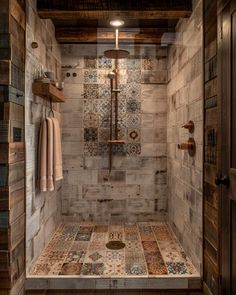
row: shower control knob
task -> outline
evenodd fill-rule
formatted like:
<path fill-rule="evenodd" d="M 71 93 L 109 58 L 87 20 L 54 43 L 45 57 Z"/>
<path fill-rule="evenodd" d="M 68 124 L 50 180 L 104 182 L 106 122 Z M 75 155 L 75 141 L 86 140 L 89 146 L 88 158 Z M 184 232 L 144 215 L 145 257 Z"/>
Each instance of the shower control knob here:
<path fill-rule="evenodd" d="M 230 182 L 229 179 L 229 177 L 227 176 L 219 177 L 218 175 L 215 179 L 215 183 L 217 186 L 222 185 L 223 185 L 228 187 Z"/>

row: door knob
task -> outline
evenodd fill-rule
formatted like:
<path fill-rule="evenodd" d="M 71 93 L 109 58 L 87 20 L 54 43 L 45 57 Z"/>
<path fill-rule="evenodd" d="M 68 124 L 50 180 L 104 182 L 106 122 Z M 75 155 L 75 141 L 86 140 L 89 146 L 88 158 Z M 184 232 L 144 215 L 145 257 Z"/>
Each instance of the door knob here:
<path fill-rule="evenodd" d="M 230 182 L 229 179 L 229 177 L 227 176 L 219 177 L 218 175 L 215 179 L 215 183 L 217 186 L 222 185 L 223 185 L 228 187 Z"/>

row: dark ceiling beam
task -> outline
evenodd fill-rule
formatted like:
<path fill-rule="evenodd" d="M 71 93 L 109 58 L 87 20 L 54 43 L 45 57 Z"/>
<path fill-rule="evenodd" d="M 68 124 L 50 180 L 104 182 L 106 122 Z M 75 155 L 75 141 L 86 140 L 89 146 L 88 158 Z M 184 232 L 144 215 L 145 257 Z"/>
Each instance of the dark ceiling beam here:
<path fill-rule="evenodd" d="M 116 18 L 135 20 L 156 19 L 172 19 L 185 18 L 190 16 L 192 11 L 190 10 L 142 10 L 144 11 L 138 10 L 115 10 L 117 11 L 111 10 L 101 10 L 103 11 L 95 10 L 71 11 L 65 10 L 42 9 L 38 9 L 39 16 L 42 18 L 46 18 L 64 20 L 78 19 L 83 20 L 108 20 Z"/>
<path fill-rule="evenodd" d="M 49 0 L 51 1 L 45 0 L 38 0 L 37 5 L 38 9 L 70 10 L 72 11 L 74 10 L 78 11 L 87 10 L 94 10 L 92 11 L 99 10 L 101 11 L 106 10 L 110 11 L 113 10 L 121 10 L 123 11 L 128 10 L 132 11 L 133 10 L 137 10 L 141 11 L 148 10 L 150 11 L 155 10 L 188 10 L 192 8 L 192 0 L 131 0 L 126 1 L 122 0 L 68 0 Z"/>
<path fill-rule="evenodd" d="M 104 29 L 78 28 L 56 28 L 56 38 L 59 43 L 88 43 L 92 44 L 99 43 L 115 43 L 115 35 L 114 31 Z M 167 28 L 154 29 L 150 28 L 145 28 L 137 30 L 138 29 L 130 29 L 122 30 L 119 34 L 119 40 L 121 43 L 140 44 L 172 44 L 175 39 L 175 33 Z"/>

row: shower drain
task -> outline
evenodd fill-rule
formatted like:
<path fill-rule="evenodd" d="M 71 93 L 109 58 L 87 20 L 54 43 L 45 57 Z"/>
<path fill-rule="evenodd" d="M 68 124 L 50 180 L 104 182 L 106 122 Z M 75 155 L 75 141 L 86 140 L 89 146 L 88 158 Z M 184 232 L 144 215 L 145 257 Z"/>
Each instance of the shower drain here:
<path fill-rule="evenodd" d="M 125 247 L 125 243 L 124 243 L 120 241 L 109 241 L 106 245 L 107 248 L 113 250 L 119 250 L 124 248 Z"/>

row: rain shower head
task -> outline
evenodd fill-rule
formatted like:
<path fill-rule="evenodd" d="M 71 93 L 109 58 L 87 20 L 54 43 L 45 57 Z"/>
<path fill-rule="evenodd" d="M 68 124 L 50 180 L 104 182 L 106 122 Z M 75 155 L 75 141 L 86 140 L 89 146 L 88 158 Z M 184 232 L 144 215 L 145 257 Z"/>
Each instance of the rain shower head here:
<path fill-rule="evenodd" d="M 116 49 L 106 50 L 104 53 L 107 58 L 116 59 L 118 59 L 127 58 L 129 54 L 129 51 L 115 48 Z"/>
<path fill-rule="evenodd" d="M 127 58 L 129 54 L 129 51 L 121 49 L 119 49 L 118 44 L 118 36 L 119 32 L 117 28 L 115 32 L 116 33 L 115 40 L 116 45 L 114 49 L 106 50 L 104 53 L 104 55 L 108 58 L 114 59 L 118 59 Z"/>

